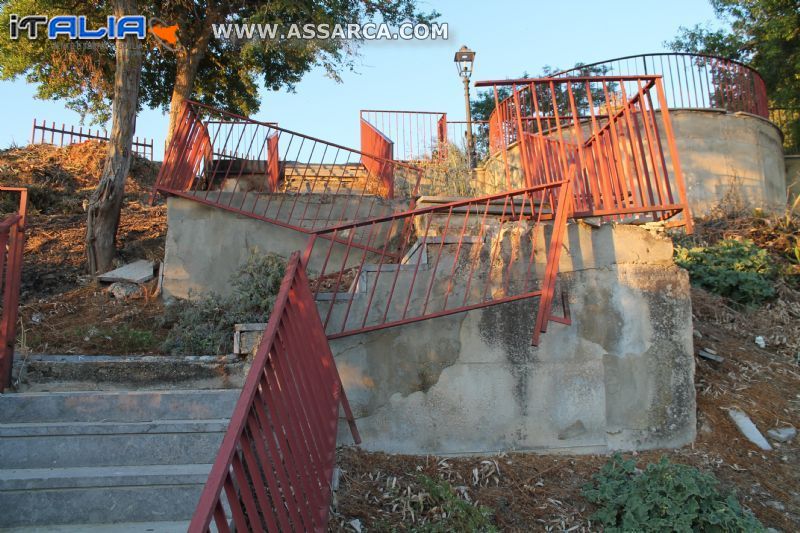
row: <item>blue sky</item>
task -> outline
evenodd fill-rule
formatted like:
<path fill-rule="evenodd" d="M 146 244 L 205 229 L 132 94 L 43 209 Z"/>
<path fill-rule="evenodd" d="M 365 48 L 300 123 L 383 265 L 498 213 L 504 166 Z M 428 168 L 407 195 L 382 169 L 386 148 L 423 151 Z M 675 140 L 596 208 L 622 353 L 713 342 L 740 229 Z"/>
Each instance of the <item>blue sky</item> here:
<path fill-rule="evenodd" d="M 681 25 L 687 26 L 713 21 L 714 13 L 706 0 L 605 0 L 532 0 L 481 2 L 449 0 L 419 2 L 423 10 L 435 9 L 441 13 L 440 21 L 449 23 L 449 41 L 391 41 L 366 43 L 361 49 L 354 72 L 342 72 L 342 84 L 327 78 L 321 68 L 310 72 L 298 85 L 295 93 L 262 91 L 262 107 L 256 118 L 277 122 L 283 127 L 356 148 L 358 143 L 358 111 L 363 108 L 443 111 L 453 120 L 462 120 L 464 113 L 463 88 L 452 60 L 454 53 L 463 43 L 476 51 L 474 80 L 515 77 L 526 71 L 532 75 L 539 74 L 545 65 L 567 68 L 578 62 L 588 63 L 626 55 L 664 50 L 664 41 L 672 39 Z M 0 82 L 0 101 L 5 103 L 0 136 L 0 148 L 29 143 L 33 118 L 78 125 L 81 117 L 57 102 L 34 99 L 35 88 L 21 80 Z M 144 110 L 137 120 L 137 135 L 155 139 L 159 159 L 167 124 L 167 117 L 159 110 Z"/>

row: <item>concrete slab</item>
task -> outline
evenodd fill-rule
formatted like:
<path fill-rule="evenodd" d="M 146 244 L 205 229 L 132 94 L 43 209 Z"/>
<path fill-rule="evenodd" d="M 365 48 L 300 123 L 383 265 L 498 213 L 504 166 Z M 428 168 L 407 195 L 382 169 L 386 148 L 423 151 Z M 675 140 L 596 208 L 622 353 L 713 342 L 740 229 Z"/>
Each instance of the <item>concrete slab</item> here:
<path fill-rule="evenodd" d="M 109 283 L 118 282 L 122 282 L 143 283 L 155 277 L 153 273 L 155 266 L 155 262 L 144 260 L 138 260 L 130 263 L 99 276 L 97 277 L 100 281 Z"/>

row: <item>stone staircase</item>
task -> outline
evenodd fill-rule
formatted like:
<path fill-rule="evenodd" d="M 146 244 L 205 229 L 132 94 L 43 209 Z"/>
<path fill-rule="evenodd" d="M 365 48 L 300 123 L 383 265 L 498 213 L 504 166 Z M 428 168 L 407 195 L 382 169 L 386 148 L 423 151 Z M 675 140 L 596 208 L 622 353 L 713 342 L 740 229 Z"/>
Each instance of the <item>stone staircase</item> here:
<path fill-rule="evenodd" d="M 376 183 L 369 183 L 370 174 L 362 163 L 337 164 L 309 164 L 290 162 L 284 162 L 283 167 L 283 179 L 280 186 L 281 192 L 345 194 L 357 191 L 375 189 Z"/>
<path fill-rule="evenodd" d="M 78 532 L 83 531 L 145 531 L 152 532 L 185 531 L 211 467 L 239 393 L 238 389 L 212 390 L 45 392 L 0 395 L 0 510 L 0 531 Z"/>

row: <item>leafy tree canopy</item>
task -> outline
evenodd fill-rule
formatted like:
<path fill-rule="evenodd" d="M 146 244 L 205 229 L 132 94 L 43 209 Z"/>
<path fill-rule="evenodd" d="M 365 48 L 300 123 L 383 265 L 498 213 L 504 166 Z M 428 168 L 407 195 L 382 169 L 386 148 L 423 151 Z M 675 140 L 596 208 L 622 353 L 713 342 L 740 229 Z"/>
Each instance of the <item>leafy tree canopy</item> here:
<path fill-rule="evenodd" d="M 711 0 L 711 4 L 723 27 L 715 29 L 707 25 L 697 25 L 691 28 L 681 27 L 678 36 L 667 44 L 672 50 L 717 55 L 745 62 L 760 72 L 765 81 L 772 107 L 800 107 L 800 6 L 797 0 Z"/>
<path fill-rule="evenodd" d="M 213 38 L 212 25 L 222 23 L 327 23 L 331 25 L 373 21 L 395 24 L 405 21 L 427 23 L 439 16 L 436 12 L 422 13 L 417 10 L 415 0 L 403 0 L 388 2 L 365 2 L 358 0 L 281 0 L 244 2 L 231 0 L 165 0 L 138 3 L 140 12 L 165 24 L 178 24 L 178 41 L 173 50 L 167 49 L 150 33 L 146 41 L 140 92 L 140 105 L 167 110 L 173 100 L 177 73 L 187 64 L 191 64 L 187 94 L 206 104 L 227 108 L 240 113 L 253 113 L 259 109 L 258 89 L 260 85 L 272 90 L 293 89 L 302 76 L 316 66 L 321 66 L 336 80 L 343 69 L 353 69 L 359 43 L 340 39 L 318 40 L 257 40 L 246 42 Z M 114 58 L 114 41 L 85 47 L 67 46 L 66 37 L 53 41 L 44 38 L 11 40 L 7 31 L 0 33 L 0 79 L 23 79 L 37 87 L 37 98 L 64 100 L 67 107 L 101 122 L 107 121 L 113 94 Z M 111 12 L 111 0 L 0 0 L 0 24 L 7 28 L 10 16 L 73 14 L 86 16 L 90 24 L 100 26 Z"/>

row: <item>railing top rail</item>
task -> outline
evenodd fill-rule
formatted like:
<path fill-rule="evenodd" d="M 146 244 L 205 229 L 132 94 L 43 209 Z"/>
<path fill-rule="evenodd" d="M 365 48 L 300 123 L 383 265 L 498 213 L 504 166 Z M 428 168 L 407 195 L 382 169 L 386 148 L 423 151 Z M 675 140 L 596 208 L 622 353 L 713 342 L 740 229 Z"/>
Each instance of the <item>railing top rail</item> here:
<path fill-rule="evenodd" d="M 419 168 L 399 161 L 389 160 L 351 148 L 316 137 L 301 133 L 278 126 L 274 123 L 260 121 L 198 102 L 191 100 L 186 100 L 186 104 L 207 110 L 214 113 L 235 118 L 239 121 L 264 126 L 282 132 L 312 141 L 327 145 L 335 148 L 379 161 L 398 167 L 402 167 L 416 172 L 420 172 Z"/>
<path fill-rule="evenodd" d="M 361 109 L 359 113 L 369 113 L 367 112 L 376 113 L 398 113 L 419 114 L 442 115 L 447 114 L 444 112 L 425 111 L 407 110 L 401 110 L 379 109 Z"/>
<path fill-rule="evenodd" d="M 24 217 L 17 213 L 13 213 L 5 218 L 4 220 L 0 221 L 0 232 L 4 232 L 7 231 L 19 221 Z"/>
<path fill-rule="evenodd" d="M 491 121 L 487 120 L 473 120 L 469 121 L 465 120 L 449 120 L 448 119 L 447 124 L 466 124 L 470 123 L 475 124 L 487 124 Z"/>
<path fill-rule="evenodd" d="M 474 82 L 475 87 L 506 86 L 513 85 L 522 85 L 534 83 L 549 83 L 588 82 L 619 81 L 630 81 L 645 80 L 654 81 L 662 77 L 661 75 L 645 74 L 639 75 L 618 75 L 596 76 L 574 76 L 557 78 L 549 77 L 525 78 L 494 80 L 486 80 Z"/>
<path fill-rule="evenodd" d="M 394 142 L 379 129 L 368 121 L 361 117 L 360 121 L 367 125 L 370 128 L 378 135 L 388 143 L 390 144 L 394 144 Z"/>
<path fill-rule="evenodd" d="M 678 56 L 703 58 L 719 60 L 730 62 L 746 68 L 752 71 L 761 77 L 760 73 L 752 67 L 740 61 L 710 54 L 685 52 L 655 52 L 653 53 L 644 53 L 625 56 L 599 61 L 592 63 L 580 65 L 550 74 L 548 77 L 552 77 L 561 76 L 565 74 L 613 62 L 650 57 Z"/>
<path fill-rule="evenodd" d="M 567 182 L 562 180 L 525 188 L 517 189 L 495 194 L 470 198 L 424 208 L 417 208 L 399 212 L 383 216 L 370 218 L 357 221 L 343 223 L 338 225 L 311 231 L 309 233 L 315 235 L 319 235 L 331 233 L 338 231 L 360 227 L 368 225 L 391 221 L 410 216 L 416 216 L 438 211 L 444 211 L 473 204 L 481 204 L 495 200 L 501 199 L 561 186 Z"/>

